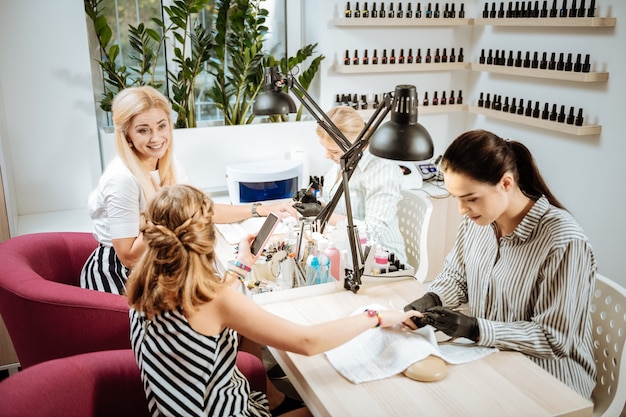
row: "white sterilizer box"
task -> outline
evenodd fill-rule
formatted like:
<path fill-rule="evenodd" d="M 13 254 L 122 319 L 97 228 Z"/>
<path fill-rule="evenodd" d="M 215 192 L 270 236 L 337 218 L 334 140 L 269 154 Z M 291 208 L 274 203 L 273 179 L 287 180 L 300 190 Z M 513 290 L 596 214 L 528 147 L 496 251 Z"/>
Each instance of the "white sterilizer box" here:
<path fill-rule="evenodd" d="M 241 204 L 272 200 L 278 200 L 291 198 L 299 188 L 299 184 L 302 182 L 303 164 L 301 160 L 290 160 L 286 159 L 233 164 L 226 167 L 226 174 L 229 197 L 232 204 Z"/>

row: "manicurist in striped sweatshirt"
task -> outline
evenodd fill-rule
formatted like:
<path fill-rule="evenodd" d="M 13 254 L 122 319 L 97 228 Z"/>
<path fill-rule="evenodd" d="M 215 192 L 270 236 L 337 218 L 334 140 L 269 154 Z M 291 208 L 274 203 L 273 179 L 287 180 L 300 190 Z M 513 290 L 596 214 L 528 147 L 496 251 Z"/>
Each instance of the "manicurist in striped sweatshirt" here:
<path fill-rule="evenodd" d="M 405 309 L 423 312 L 423 318 L 415 318 L 412 327 L 429 324 L 452 337 L 463 337 L 473 340 L 479 345 L 521 352 L 584 397 L 590 399 L 597 378 L 592 347 L 592 326 L 590 308 L 597 266 L 591 246 L 581 227 L 559 202 L 546 185 L 528 148 L 520 142 L 501 138 L 483 129 L 462 133 L 445 151 L 441 163 L 447 189 L 458 201 L 460 212 L 463 216 L 453 248 L 446 258 L 443 269 L 424 296 L 407 305 Z M 469 315 L 453 310 L 464 302 L 469 307 Z"/>

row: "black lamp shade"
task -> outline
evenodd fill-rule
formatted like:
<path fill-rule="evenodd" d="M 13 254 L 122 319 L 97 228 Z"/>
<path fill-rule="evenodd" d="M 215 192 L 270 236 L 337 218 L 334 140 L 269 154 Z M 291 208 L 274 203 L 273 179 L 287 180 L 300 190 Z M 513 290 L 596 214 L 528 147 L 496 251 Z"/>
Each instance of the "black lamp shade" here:
<path fill-rule="evenodd" d="M 391 120 L 383 124 L 374 132 L 369 145 L 369 150 L 372 154 L 385 159 L 408 161 L 419 161 L 426 160 L 432 157 L 434 153 L 434 146 L 431 136 L 423 126 L 417 122 L 417 94 L 415 86 L 409 85 L 397 85 L 395 91 L 391 113 Z"/>
<path fill-rule="evenodd" d="M 273 66 L 264 69 L 264 91 L 258 94 L 253 107 L 253 114 L 258 115 L 267 115 L 295 113 L 297 109 L 293 99 L 286 93 L 282 89 L 284 84 L 283 79 L 277 66 Z"/>

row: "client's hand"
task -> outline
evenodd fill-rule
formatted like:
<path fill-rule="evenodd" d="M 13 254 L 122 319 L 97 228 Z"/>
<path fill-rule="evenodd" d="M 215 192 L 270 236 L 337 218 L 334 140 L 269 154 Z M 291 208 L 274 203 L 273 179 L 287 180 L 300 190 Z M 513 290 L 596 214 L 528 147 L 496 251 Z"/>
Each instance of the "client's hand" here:
<path fill-rule="evenodd" d="M 404 307 L 404 311 L 414 310 L 422 313 L 426 312 L 429 308 L 442 305 L 440 298 L 436 294 L 431 292 L 427 292 L 424 296 L 408 304 Z M 426 317 L 415 317 L 417 316 L 411 318 L 418 328 L 425 327 L 429 323 Z"/>
<path fill-rule="evenodd" d="M 463 337 L 474 341 L 478 341 L 479 335 L 479 329 L 477 319 L 441 306 L 436 306 L 428 309 L 423 313 L 428 323 L 429 324 L 451 337 Z"/>

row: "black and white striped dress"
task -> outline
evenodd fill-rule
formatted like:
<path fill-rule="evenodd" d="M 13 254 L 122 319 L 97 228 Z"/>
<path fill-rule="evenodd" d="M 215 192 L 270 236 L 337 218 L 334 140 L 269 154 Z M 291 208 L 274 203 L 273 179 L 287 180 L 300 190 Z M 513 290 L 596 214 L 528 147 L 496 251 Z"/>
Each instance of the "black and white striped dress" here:
<path fill-rule="evenodd" d="M 581 228 L 568 212 L 550 205 L 546 197 L 541 197 L 511 234 L 498 238 L 493 225 L 479 226 L 465 216 L 461 223 L 453 249 L 446 258 L 443 270 L 428 289 L 439 295 L 443 304 L 453 306 L 468 302 L 472 315 L 478 318 L 480 337 L 477 344 L 522 352 L 547 371 L 586 398 L 590 398 L 595 384 L 596 372 L 592 346 L 592 326 L 590 310 L 597 266 L 591 247 Z"/>
<path fill-rule="evenodd" d="M 265 393 L 250 391 L 250 386 L 246 378 L 236 366 L 237 348 L 237 334 L 234 330 L 226 328 L 217 336 L 205 336 L 192 329 L 182 312 L 175 311 L 162 313 L 149 320 L 142 314 L 131 308 L 130 312 L 131 328 L 131 343 L 141 374 L 151 416 L 246 416 L 271 417 Z"/>

